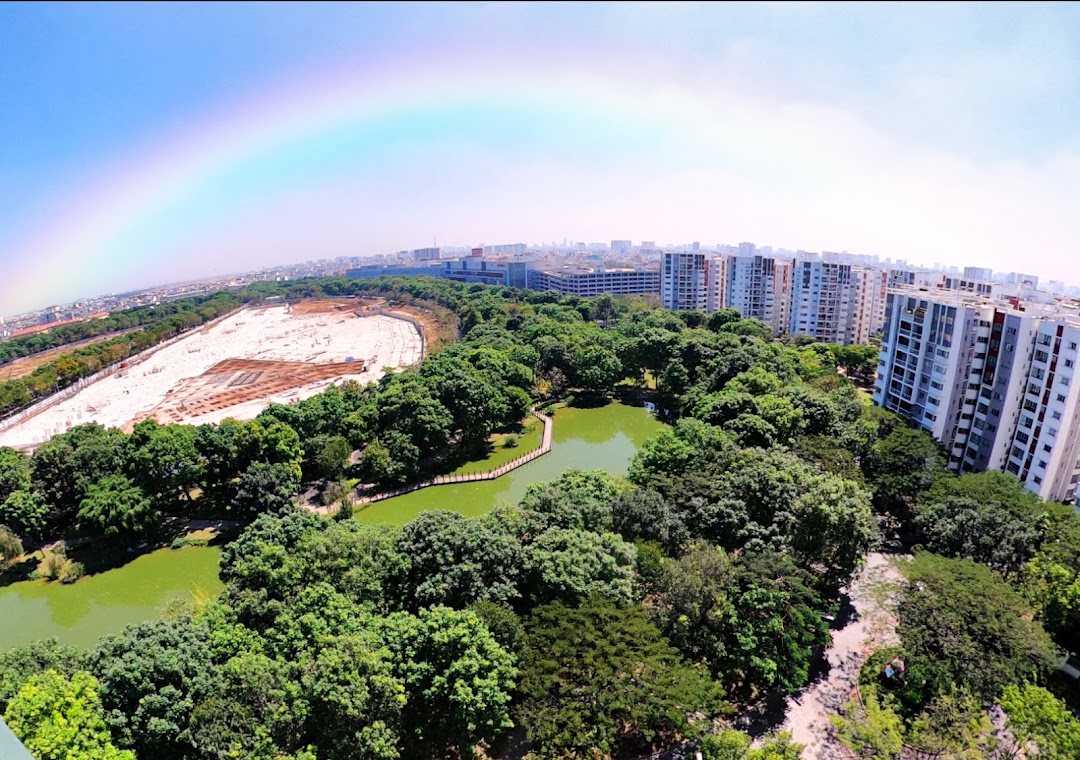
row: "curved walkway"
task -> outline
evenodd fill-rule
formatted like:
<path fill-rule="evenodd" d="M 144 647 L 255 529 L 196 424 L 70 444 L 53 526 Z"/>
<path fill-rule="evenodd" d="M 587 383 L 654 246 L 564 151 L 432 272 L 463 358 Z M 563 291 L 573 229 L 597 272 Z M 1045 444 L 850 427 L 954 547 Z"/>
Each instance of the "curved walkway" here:
<path fill-rule="evenodd" d="M 522 466 L 547 453 L 551 450 L 553 434 L 553 423 L 552 418 L 534 410 L 530 413 L 544 424 L 542 443 L 539 447 L 496 469 L 484 472 L 458 475 L 446 475 L 415 482 L 399 488 L 363 497 L 357 500 L 354 506 L 361 506 L 433 486 L 488 480 L 493 480 L 517 468 Z M 318 513 L 327 514 L 335 509 L 335 507 L 319 507 L 312 510 Z"/>

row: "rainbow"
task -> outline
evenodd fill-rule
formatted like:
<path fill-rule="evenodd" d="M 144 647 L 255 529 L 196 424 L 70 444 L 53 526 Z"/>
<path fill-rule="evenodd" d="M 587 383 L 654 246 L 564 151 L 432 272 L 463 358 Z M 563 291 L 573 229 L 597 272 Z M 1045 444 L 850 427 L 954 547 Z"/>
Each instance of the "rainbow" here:
<path fill-rule="evenodd" d="M 627 91 L 620 93 L 609 80 L 577 71 L 571 76 L 552 77 L 550 66 L 542 80 L 508 69 L 499 72 L 460 69 L 435 75 L 419 65 L 374 77 L 345 72 L 320 72 L 282 83 L 245 103 L 212 114 L 197 123 L 181 127 L 80 183 L 59 205 L 48 224 L 32 231 L 15 251 L 11 268 L 0 284 L 0 302 L 5 308 L 39 306 L 55 295 L 57 284 L 75 286 L 93 276 L 100 282 L 103 274 L 116 280 L 148 256 L 158 255 L 175 234 L 208 226 L 294 180 L 298 171 L 330 171 L 340 150 L 375 157 L 402 135 L 471 120 L 486 138 L 498 140 L 500 126 L 529 119 L 554 130 L 573 112 L 576 125 L 564 128 L 589 131 L 588 120 L 602 120 L 616 132 L 614 113 L 631 114 L 640 121 L 642 102 Z"/>

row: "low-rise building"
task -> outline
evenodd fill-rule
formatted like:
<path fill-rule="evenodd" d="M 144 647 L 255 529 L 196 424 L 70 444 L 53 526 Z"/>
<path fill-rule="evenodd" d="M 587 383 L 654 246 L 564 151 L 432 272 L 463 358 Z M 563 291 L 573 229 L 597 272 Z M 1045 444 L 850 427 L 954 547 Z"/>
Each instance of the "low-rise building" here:
<path fill-rule="evenodd" d="M 565 268 L 558 269 L 532 270 L 529 277 L 531 288 L 539 290 L 551 290 L 566 294 L 588 297 L 604 294 L 639 295 L 656 294 L 660 292 L 660 269 L 638 268 L 618 268 L 582 269 Z"/>

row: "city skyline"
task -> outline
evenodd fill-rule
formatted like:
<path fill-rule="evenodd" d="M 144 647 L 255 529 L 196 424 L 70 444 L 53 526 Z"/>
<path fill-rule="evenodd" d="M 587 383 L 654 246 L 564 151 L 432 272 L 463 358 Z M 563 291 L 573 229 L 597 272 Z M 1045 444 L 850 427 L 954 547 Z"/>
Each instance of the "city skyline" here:
<path fill-rule="evenodd" d="M 17 108 L 0 128 L 0 304 L 6 315 L 82 297 L 311 259 L 372 255 L 437 240 L 577 239 L 758 240 L 789 249 L 842 250 L 915 262 L 978 265 L 1080 283 L 1080 259 L 1071 248 L 1080 235 L 1077 131 L 1073 104 L 1080 89 L 1080 13 L 1068 6 L 964 6 L 666 5 L 537 6 L 515 5 L 135 5 L 10 5 L 0 8 L 0 78 Z"/>

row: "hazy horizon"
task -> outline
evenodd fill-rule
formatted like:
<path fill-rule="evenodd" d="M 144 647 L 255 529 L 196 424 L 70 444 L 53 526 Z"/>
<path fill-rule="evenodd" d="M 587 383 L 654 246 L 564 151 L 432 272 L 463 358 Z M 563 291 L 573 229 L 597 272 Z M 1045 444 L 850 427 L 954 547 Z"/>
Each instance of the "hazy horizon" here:
<path fill-rule="evenodd" d="M 571 240 L 742 241 L 808 251 L 841 250 L 919 262 L 992 267 L 1080 284 L 1080 258 L 1071 249 L 1080 234 L 1080 134 L 1075 113 L 1080 79 L 1080 10 L 1074 6 L 964 5 L 665 5 L 13 4 L 0 6 L 0 82 L 14 107 L 0 127 L 0 313 L 11 314 L 79 298 L 322 258 L 372 255 L 439 242 Z"/>

